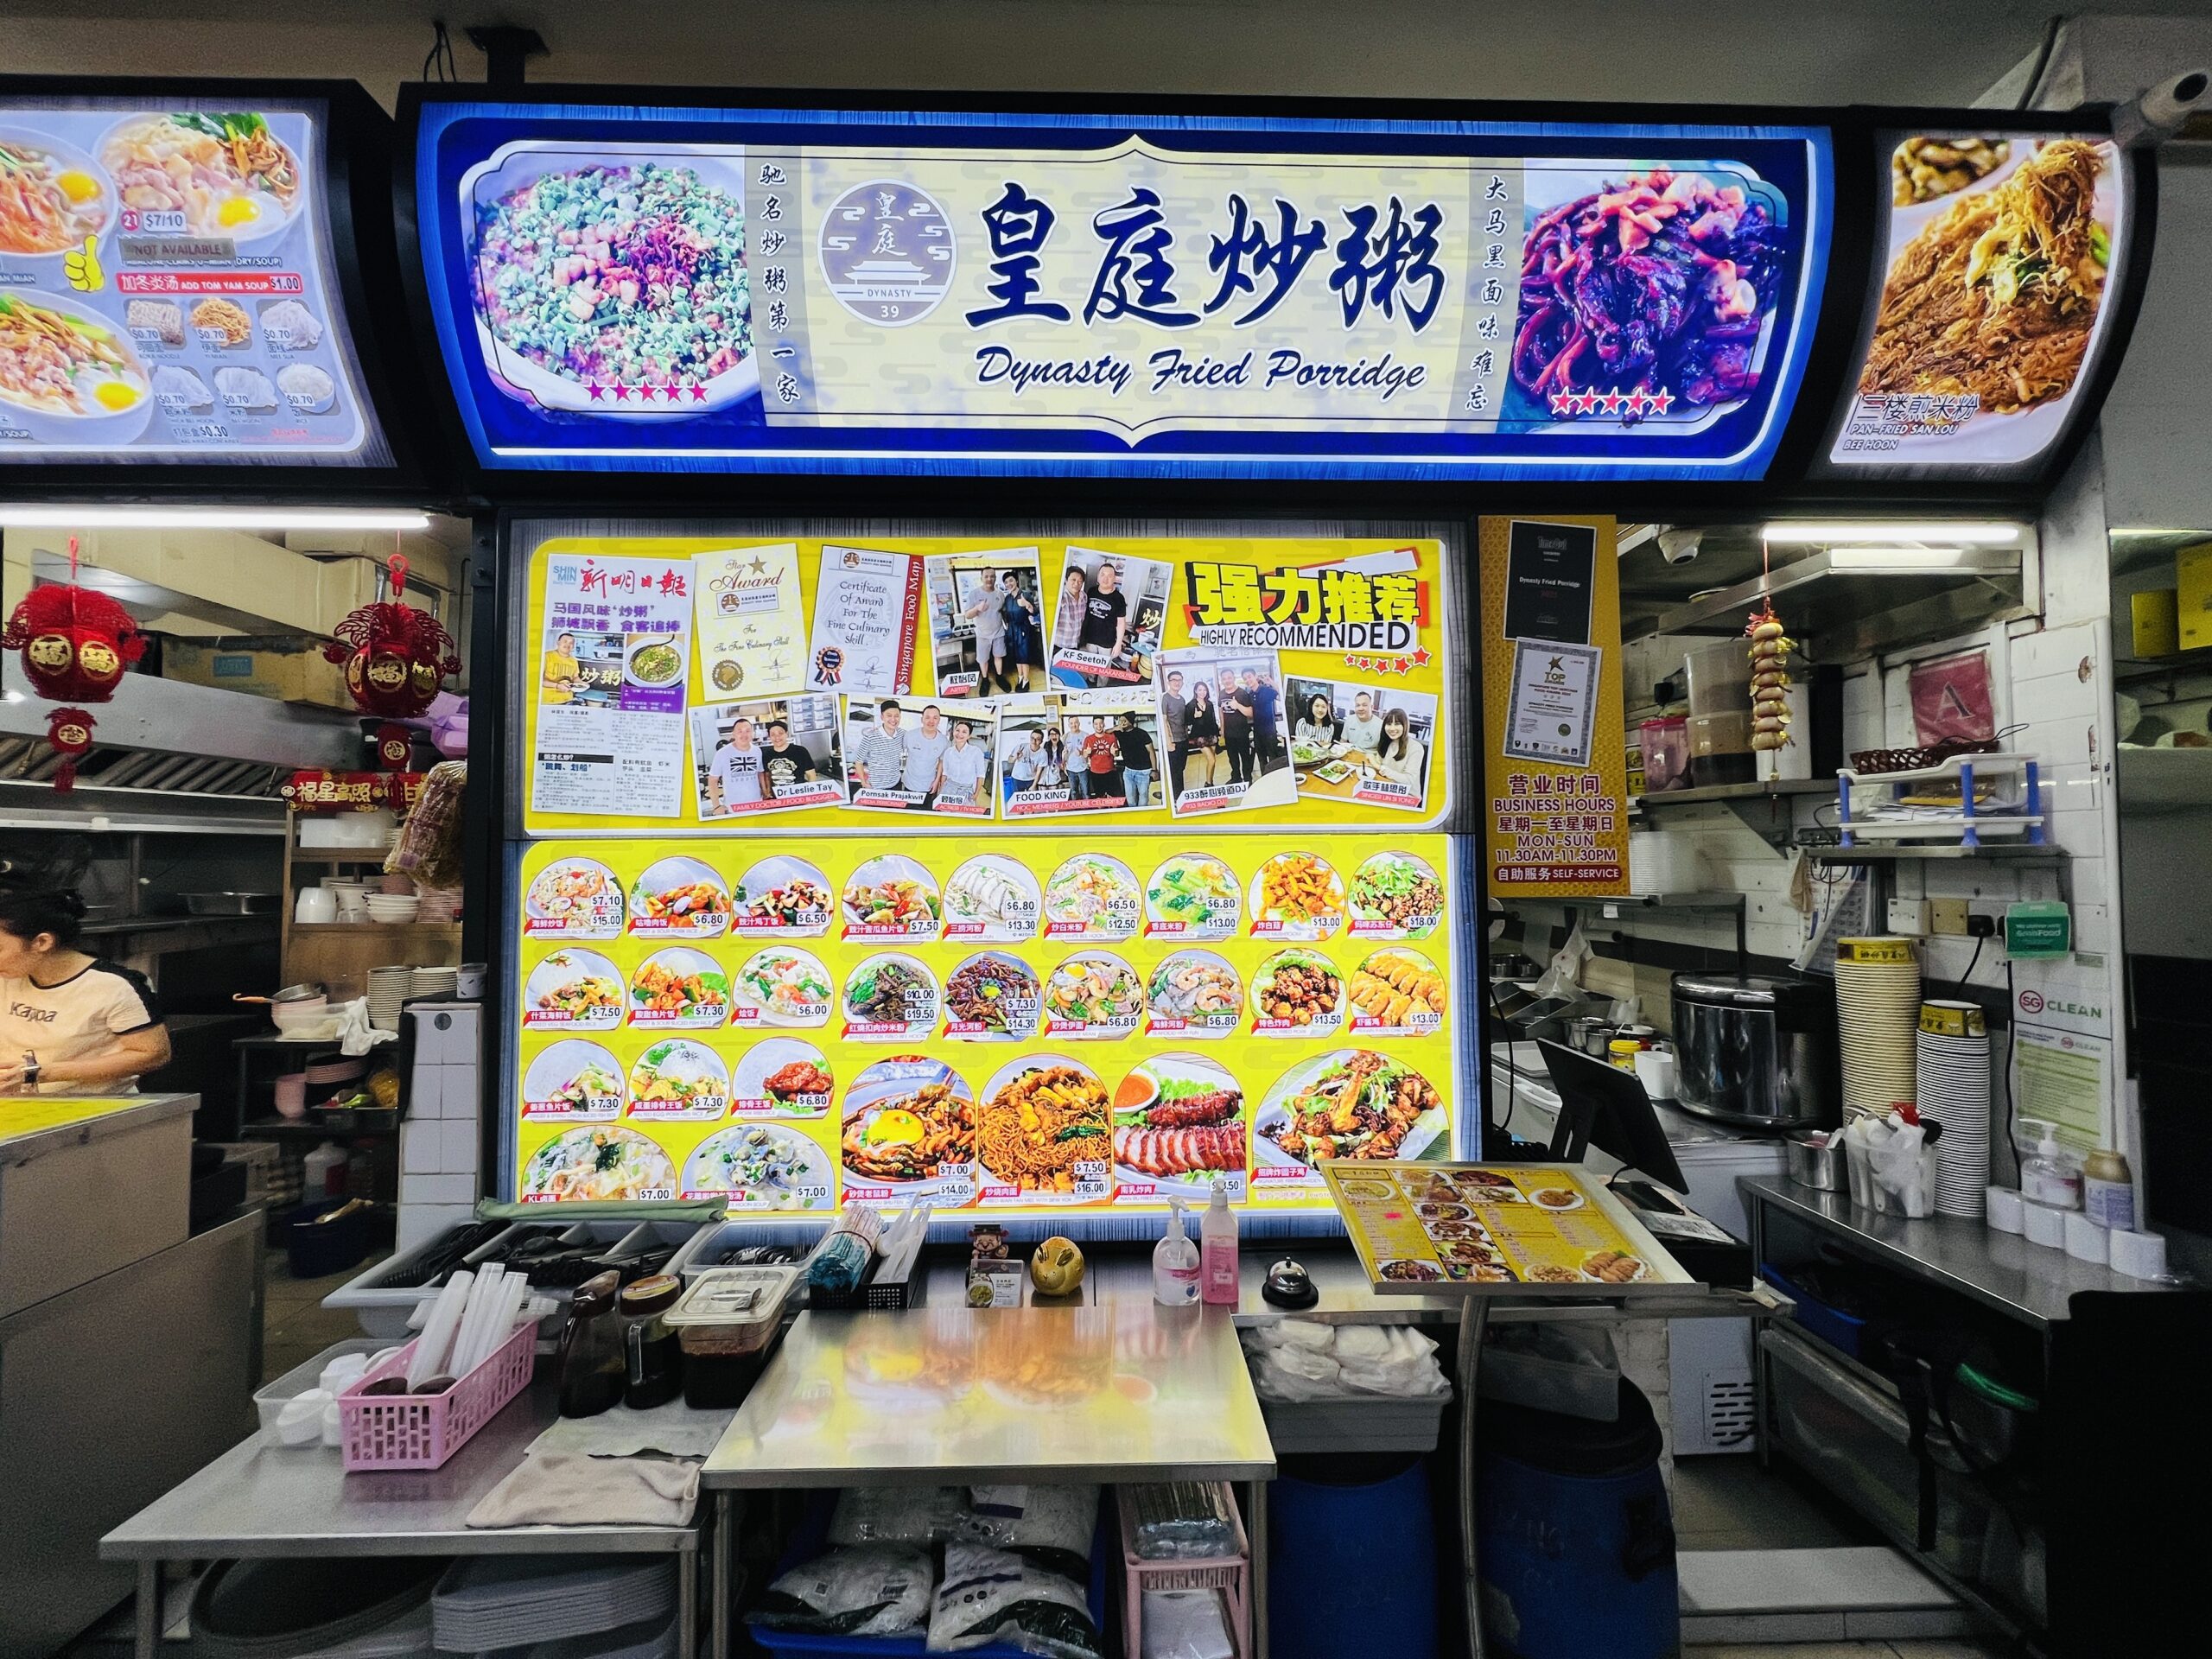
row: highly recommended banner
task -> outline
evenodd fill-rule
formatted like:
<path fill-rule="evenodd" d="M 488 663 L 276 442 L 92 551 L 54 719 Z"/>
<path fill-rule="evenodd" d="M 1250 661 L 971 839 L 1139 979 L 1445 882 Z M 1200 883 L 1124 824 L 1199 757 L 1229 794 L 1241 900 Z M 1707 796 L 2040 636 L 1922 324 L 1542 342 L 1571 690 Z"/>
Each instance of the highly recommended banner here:
<path fill-rule="evenodd" d="M 434 99 L 415 105 L 419 238 L 439 345 L 478 459 L 490 468 L 1443 478 L 1755 479 L 1764 476 L 1798 387 L 1827 261 L 1833 181 L 1825 128 L 1591 124 L 693 109 Z"/>
<path fill-rule="evenodd" d="M 1478 526 L 1489 890 L 1494 897 L 1599 896 L 1628 893 L 1624 706 L 1615 524 L 1610 518 L 1565 518 L 1544 519 L 1484 518 Z"/>

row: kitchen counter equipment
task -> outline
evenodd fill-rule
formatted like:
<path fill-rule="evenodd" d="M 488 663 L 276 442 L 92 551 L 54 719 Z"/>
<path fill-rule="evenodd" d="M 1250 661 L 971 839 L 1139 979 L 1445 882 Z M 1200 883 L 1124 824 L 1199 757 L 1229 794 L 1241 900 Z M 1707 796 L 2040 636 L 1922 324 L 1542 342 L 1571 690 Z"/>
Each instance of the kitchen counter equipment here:
<path fill-rule="evenodd" d="M 1759 1128 L 1824 1128 L 1837 1122 L 1838 1095 L 1834 988 L 1825 981 L 1768 976 L 1677 973 L 1672 985 L 1673 1027 L 1677 1055 L 1676 1103 L 1683 1109 L 1724 1122 Z"/>

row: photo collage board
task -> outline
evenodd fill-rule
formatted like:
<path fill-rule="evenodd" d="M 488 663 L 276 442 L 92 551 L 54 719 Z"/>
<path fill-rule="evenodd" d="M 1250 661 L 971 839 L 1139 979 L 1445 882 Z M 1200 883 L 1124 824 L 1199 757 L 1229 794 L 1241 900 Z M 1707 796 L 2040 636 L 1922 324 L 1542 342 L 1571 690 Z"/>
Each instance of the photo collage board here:
<path fill-rule="evenodd" d="M 1327 1209 L 1319 1159 L 1448 1159 L 1455 1145 L 1453 849 L 1433 827 L 1448 809 L 1443 564 L 1434 542 L 888 540 L 861 544 L 636 539 L 547 543 L 532 559 L 525 845 L 518 879 L 512 1192 L 523 1201 L 727 1194 L 733 1215 L 827 1214 L 845 1200 L 1019 1216 L 1203 1204 L 1217 1181 L 1248 1211 Z"/>

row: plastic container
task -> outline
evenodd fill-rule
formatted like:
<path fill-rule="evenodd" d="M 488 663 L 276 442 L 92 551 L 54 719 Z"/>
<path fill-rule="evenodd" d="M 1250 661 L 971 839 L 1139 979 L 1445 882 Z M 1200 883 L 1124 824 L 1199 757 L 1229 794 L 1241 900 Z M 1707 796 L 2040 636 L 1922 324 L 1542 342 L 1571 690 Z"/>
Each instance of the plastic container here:
<path fill-rule="evenodd" d="M 1176 1307 L 1197 1305 L 1202 1294 L 1199 1252 L 1185 1234 L 1182 1206 L 1171 1199 L 1170 1230 L 1155 1245 L 1152 1259 L 1152 1276 L 1155 1300 L 1162 1306 Z"/>
<path fill-rule="evenodd" d="M 1478 1550 L 1485 1607 L 1511 1613 L 1510 1649 L 1523 1659 L 1675 1659 L 1680 1651 L 1679 1592 L 1674 1529 L 1662 1469 L 1662 1437 L 1648 1400 L 1630 1382 L 1619 1379 L 1615 1421 L 1600 1422 L 1509 1405 L 1485 1408 L 1476 1481 Z"/>
<path fill-rule="evenodd" d="M 649 1410 L 673 1399 L 681 1392 L 683 1361 L 680 1342 L 665 1317 L 683 1292 L 682 1281 L 677 1276 L 660 1273 L 622 1288 L 618 1298 L 618 1311 L 623 1321 L 626 1371 L 623 1399 L 627 1408 Z"/>
<path fill-rule="evenodd" d="M 2045 1122 L 2021 1119 L 2015 1140 L 2020 1152 L 2019 1185 L 2025 1200 L 2060 1211 L 2079 1210 L 2082 1204 L 2082 1173 L 2080 1160 L 2057 1138 L 2056 1126 Z"/>
<path fill-rule="evenodd" d="M 1480 1398 L 1601 1422 L 1614 1421 L 1618 1409 L 1620 1372 L 1611 1338 L 1602 1328 L 1593 1329 L 1587 1337 L 1571 1336 L 1564 1327 L 1529 1325 L 1502 1326 L 1485 1345 L 1478 1380 Z"/>
<path fill-rule="evenodd" d="M 334 1360 L 346 1354 L 372 1355 L 389 1344 L 375 1338 L 353 1338 L 343 1339 L 254 1391 L 253 1397 L 263 1439 L 270 1444 L 276 1444 L 276 1424 L 284 1405 L 295 1397 L 317 1387 L 323 1370 Z"/>
<path fill-rule="evenodd" d="M 1805 1331 L 1853 1359 L 1864 1358 L 1867 1319 L 1849 1314 L 1814 1296 L 1771 1264 L 1761 1264 L 1758 1274 L 1795 1302 L 1795 1319 Z"/>
<path fill-rule="evenodd" d="M 1241 1296 L 1238 1222 L 1228 1207 L 1226 1185 L 1216 1180 L 1200 1227 L 1202 1300 L 1208 1305 L 1236 1306 Z"/>
<path fill-rule="evenodd" d="M 741 1404 L 766 1366 L 783 1327 L 784 1317 L 800 1276 L 798 1268 L 784 1266 L 703 1268 L 665 1319 L 677 1336 L 683 1354 L 683 1389 L 686 1404 L 702 1409 L 730 1408 Z"/>
<path fill-rule="evenodd" d="M 1220 1592 L 1225 1604 L 1230 1637 L 1239 1656 L 1251 1654 L 1251 1630 L 1249 1543 L 1232 1494 L 1224 1488 L 1221 1495 L 1234 1532 L 1234 1553 L 1225 1556 L 1148 1560 L 1138 1555 L 1133 1510 L 1116 1497 L 1123 1581 L 1125 1653 L 1128 1659 L 1141 1659 L 1142 1599 L 1147 1591 L 1214 1590 Z"/>
<path fill-rule="evenodd" d="M 614 1299 L 619 1291 L 619 1276 L 609 1270 L 579 1287 L 571 1300 L 570 1316 L 559 1338 L 559 1411 L 563 1418 L 582 1419 L 601 1414 L 620 1401 L 626 1369 L 620 1325 L 613 1315 Z"/>
<path fill-rule="evenodd" d="M 1437 1653 L 1436 1541 L 1427 1460 L 1420 1457 L 1314 1458 L 1301 1466 L 1283 1465 L 1267 1488 L 1270 1659 L 1345 1659 L 1345 1656 L 1432 1656 Z"/>
<path fill-rule="evenodd" d="M 343 1197 L 346 1155 L 346 1151 L 332 1142 L 322 1142 L 309 1152 L 303 1161 L 304 1197 L 310 1200 L 319 1197 L 339 1198 Z"/>
<path fill-rule="evenodd" d="M 1748 644 L 1742 637 L 1733 635 L 1692 649 L 1684 655 L 1689 715 L 1694 722 L 1700 716 L 1740 714 L 1749 721 L 1751 670 Z"/>
<path fill-rule="evenodd" d="M 1690 754 L 1687 719 L 1680 715 L 1670 715 L 1643 721 L 1639 728 L 1645 793 L 1660 793 L 1690 787 Z"/>
<path fill-rule="evenodd" d="M 298 1280 L 321 1279 L 355 1267 L 369 1251 L 371 1211 L 365 1208 L 326 1224 L 317 1220 L 345 1203 L 343 1198 L 317 1198 L 290 1211 L 283 1235 L 287 1248 L 289 1273 Z M 343 1159 L 335 1166 L 342 1174 Z"/>
<path fill-rule="evenodd" d="M 340 1395 L 343 1459 L 346 1471 L 438 1469 L 529 1384 L 535 1366 L 537 1325 L 525 1321 L 488 1357 L 442 1393 L 432 1395 L 367 1395 L 363 1390 L 385 1377 L 404 1377 L 416 1345 L 411 1342 Z"/>

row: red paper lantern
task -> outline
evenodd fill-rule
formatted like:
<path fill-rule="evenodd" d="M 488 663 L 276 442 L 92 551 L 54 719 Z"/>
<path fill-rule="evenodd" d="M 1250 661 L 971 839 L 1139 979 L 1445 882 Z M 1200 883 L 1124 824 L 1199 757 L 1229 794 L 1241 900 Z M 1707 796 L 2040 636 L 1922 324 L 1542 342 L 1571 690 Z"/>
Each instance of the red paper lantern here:
<path fill-rule="evenodd" d="M 147 645 L 130 613 L 108 595 L 78 586 L 73 582 L 35 588 L 16 607 L 0 638 L 0 648 L 20 651 L 26 677 L 39 696 L 56 702 L 106 702 L 128 667 L 142 658 Z M 55 710 L 50 717 L 48 742 L 67 759 L 54 778 L 56 791 L 66 792 L 74 785 L 74 760 L 91 748 L 92 717 L 80 709 Z M 73 537 L 69 543 L 72 577 L 77 570 L 79 543 Z"/>
<path fill-rule="evenodd" d="M 362 713 L 385 719 L 408 719 L 422 715 L 439 693 L 443 679 L 459 672 L 461 665 L 450 637 L 435 616 L 398 602 L 409 566 L 404 556 L 395 555 L 389 564 L 392 600 L 357 607 L 337 625 L 334 642 L 324 648 L 327 660 L 343 666 L 347 690 Z"/>

